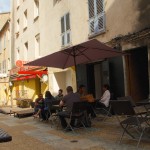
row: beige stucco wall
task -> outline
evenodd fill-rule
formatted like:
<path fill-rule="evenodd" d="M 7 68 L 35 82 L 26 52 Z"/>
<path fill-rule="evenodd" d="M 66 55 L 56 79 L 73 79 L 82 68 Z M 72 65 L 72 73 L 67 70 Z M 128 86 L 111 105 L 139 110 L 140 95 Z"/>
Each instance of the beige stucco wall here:
<path fill-rule="evenodd" d="M 148 11 L 148 7 L 150 6 L 149 2 L 146 0 L 127 0 L 123 1 L 117 0 L 105 0 L 104 4 L 105 8 L 106 20 L 106 32 L 98 37 L 99 40 L 103 42 L 106 42 L 111 40 L 111 39 L 121 35 L 127 35 L 132 33 L 137 32 L 145 28 L 150 26 L 150 22 L 148 20 L 150 13 L 150 11 Z"/>
<path fill-rule="evenodd" d="M 19 48 L 20 54 L 20 59 L 23 60 L 24 58 L 24 43 L 28 41 L 29 56 L 28 59 L 30 61 L 36 59 L 35 54 L 35 36 L 40 32 L 40 44 L 41 56 L 44 56 L 59 50 L 61 50 L 61 17 L 69 12 L 70 14 L 71 38 L 71 45 L 75 45 L 83 42 L 88 40 L 89 30 L 88 19 L 89 21 L 88 12 L 88 0 L 58 0 L 58 2 L 55 0 L 40 0 L 39 15 L 38 21 L 34 22 L 34 2 L 30 0 L 20 0 L 20 5 L 17 10 L 16 1 L 14 0 L 14 28 L 16 33 L 16 24 L 18 17 L 20 20 L 20 26 L 19 37 L 15 40 L 15 44 L 14 49 L 16 54 L 17 47 Z M 150 25 L 147 18 L 146 20 L 146 16 L 148 8 L 147 4 L 147 0 L 104 0 L 105 14 L 106 18 L 105 23 L 106 21 L 106 31 L 102 34 L 100 34 L 93 38 L 96 38 L 102 42 L 107 42 L 116 37 L 120 35 L 126 35 L 130 33 L 136 32 Z M 59 88 L 65 89 L 66 86 L 70 84 L 76 89 L 75 80 L 75 73 L 70 70 L 61 73 L 56 78 L 55 71 L 49 67 L 49 88 L 55 95 Z M 28 25 L 27 30 L 23 33 L 23 13 L 27 8 L 28 14 Z M 59 79 L 63 78 L 64 83 Z M 143 14 L 144 21 L 141 19 Z M 14 36 L 15 39 L 15 33 Z"/>
<path fill-rule="evenodd" d="M 0 73 L 3 74 L 3 73 L 8 75 L 6 76 L 8 77 L 0 77 L 0 105 L 11 105 L 10 97 L 9 82 L 9 78 L 10 62 L 10 28 L 9 19 L 10 13 L 3 13 L 5 14 L 0 14 L 0 42 L 1 40 L 0 45 L 0 62 L 1 68 Z M 6 72 L 3 72 L 3 63 L 4 59 L 6 62 L 6 69 L 5 67 Z M 4 39 L 5 41 L 5 47 L 4 44 Z"/>
<path fill-rule="evenodd" d="M 14 33 L 15 42 L 14 49 L 16 54 L 19 48 L 20 60 L 25 60 L 24 55 L 24 45 L 27 41 L 28 43 L 28 59 L 26 61 L 32 60 L 35 59 L 35 53 L 34 49 L 35 37 L 40 31 L 39 30 L 38 19 L 37 22 L 34 22 L 34 11 L 33 7 L 34 5 L 34 1 L 27 0 L 23 2 L 24 1 L 20 0 L 20 4 L 17 10 L 16 0 L 15 2 L 14 0 L 14 29 L 15 35 Z M 24 23 L 23 25 L 24 19 L 24 13 L 27 9 L 27 28 L 25 32 L 24 30 Z M 19 34 L 18 38 L 16 38 L 17 28 L 17 21 L 19 18 Z M 17 59 L 15 54 L 15 60 Z"/>

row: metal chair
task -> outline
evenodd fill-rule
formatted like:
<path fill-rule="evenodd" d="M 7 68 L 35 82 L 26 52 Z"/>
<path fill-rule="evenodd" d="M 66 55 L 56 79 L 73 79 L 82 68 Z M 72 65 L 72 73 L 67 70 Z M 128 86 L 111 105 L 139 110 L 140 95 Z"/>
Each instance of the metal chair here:
<path fill-rule="evenodd" d="M 148 118 L 146 117 L 139 116 L 134 110 L 132 105 L 130 101 L 128 100 L 112 100 L 114 101 L 110 101 L 111 105 L 112 108 L 120 124 L 123 129 L 123 132 L 120 139 L 120 144 L 122 140 L 125 133 L 126 133 L 131 137 L 133 138 L 131 139 L 136 139 L 135 135 L 130 131 L 134 131 L 132 130 L 133 128 L 136 132 L 133 133 L 138 133 L 139 136 L 137 140 L 138 140 L 137 147 L 138 147 L 143 136 L 149 128 L 149 125 L 147 124 L 148 120 Z M 123 116 L 122 115 L 126 116 L 127 117 L 123 120 L 120 120 L 119 116 Z"/>
<path fill-rule="evenodd" d="M 69 118 L 65 121 L 67 122 L 67 126 L 65 130 L 69 128 L 70 129 L 74 132 L 75 127 L 72 126 L 71 122 L 74 121 L 79 123 L 77 124 L 81 124 L 85 129 L 86 127 L 85 121 L 87 118 L 87 111 L 85 102 L 74 102 L 73 105 L 72 110 L 70 114 L 71 115 L 66 116 L 66 118 Z"/>
<path fill-rule="evenodd" d="M 52 121 L 51 128 L 53 124 L 54 126 L 54 120 L 56 116 L 57 118 L 57 114 L 56 110 L 53 109 L 53 101 L 51 102 L 46 102 L 45 105 L 45 110 L 44 111 L 45 115 L 45 119 L 48 121 Z"/>
<path fill-rule="evenodd" d="M 102 120 L 105 121 L 107 117 L 108 117 L 112 116 L 111 111 L 111 107 L 110 103 L 108 107 L 103 106 L 105 107 L 98 107 L 99 100 L 98 102 L 97 100 L 95 107 L 95 111 L 96 115 L 100 114 L 104 116 Z"/>

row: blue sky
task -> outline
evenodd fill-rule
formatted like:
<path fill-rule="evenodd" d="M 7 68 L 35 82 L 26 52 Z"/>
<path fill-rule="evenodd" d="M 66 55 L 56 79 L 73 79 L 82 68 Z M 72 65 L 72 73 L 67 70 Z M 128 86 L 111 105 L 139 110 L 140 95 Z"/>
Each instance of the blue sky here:
<path fill-rule="evenodd" d="M 5 12 L 9 12 L 10 10 L 10 0 L 0 0 L 0 13 Z"/>

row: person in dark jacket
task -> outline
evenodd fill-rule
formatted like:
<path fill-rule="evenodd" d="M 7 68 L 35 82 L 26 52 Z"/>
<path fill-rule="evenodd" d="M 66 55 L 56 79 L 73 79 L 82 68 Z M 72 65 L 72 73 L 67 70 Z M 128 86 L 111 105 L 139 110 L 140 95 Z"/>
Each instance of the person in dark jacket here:
<path fill-rule="evenodd" d="M 52 95 L 50 91 L 46 91 L 45 93 L 44 106 L 44 110 L 42 112 L 42 116 L 43 120 L 45 120 L 49 118 L 50 117 L 50 113 L 54 113 L 55 111 L 52 107 L 52 102 L 56 100 L 55 99 Z"/>

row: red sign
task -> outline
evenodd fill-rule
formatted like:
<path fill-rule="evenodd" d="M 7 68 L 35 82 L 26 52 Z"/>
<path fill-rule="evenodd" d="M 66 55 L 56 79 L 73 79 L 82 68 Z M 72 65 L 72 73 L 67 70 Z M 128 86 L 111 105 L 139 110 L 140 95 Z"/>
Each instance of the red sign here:
<path fill-rule="evenodd" d="M 18 67 L 22 67 L 23 65 L 22 61 L 21 60 L 17 60 L 16 63 L 17 68 Z"/>
<path fill-rule="evenodd" d="M 29 62 L 27 61 L 18 60 L 17 59 L 16 64 L 17 67 L 10 70 L 10 75 L 16 74 L 20 71 L 24 71 L 31 70 L 39 68 L 42 68 L 39 66 L 25 66 L 23 65 Z"/>
<path fill-rule="evenodd" d="M 26 61 L 18 60 L 16 62 L 16 67 L 24 67 L 22 66 L 30 61 Z"/>

